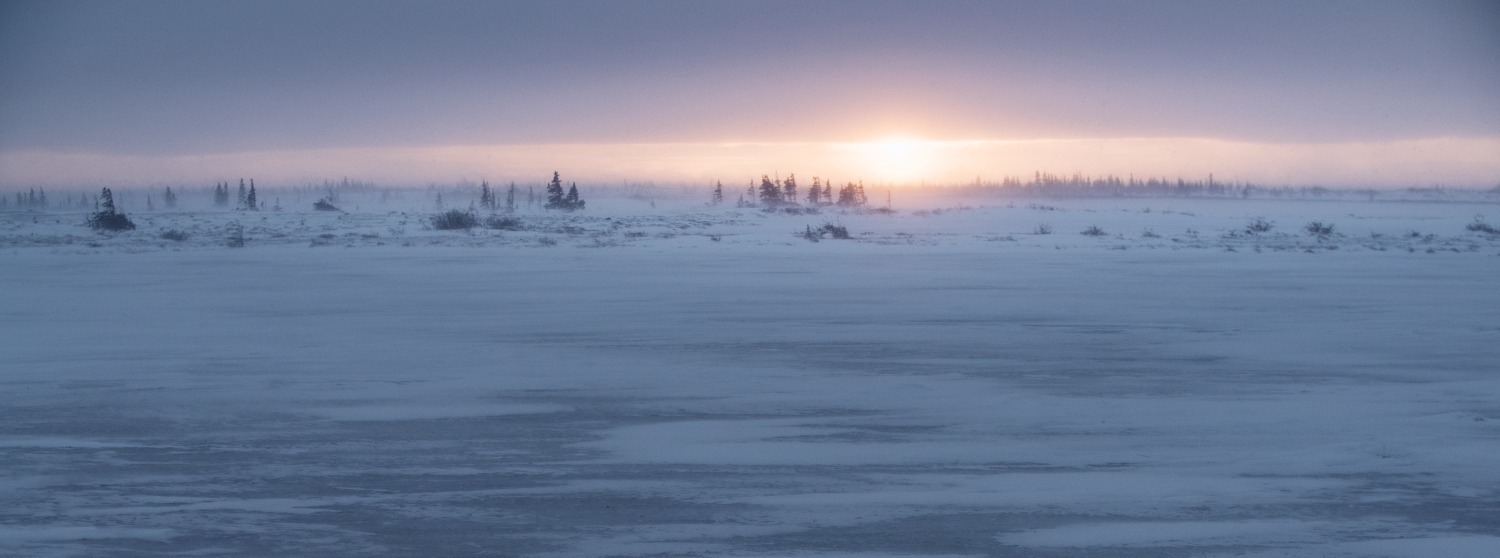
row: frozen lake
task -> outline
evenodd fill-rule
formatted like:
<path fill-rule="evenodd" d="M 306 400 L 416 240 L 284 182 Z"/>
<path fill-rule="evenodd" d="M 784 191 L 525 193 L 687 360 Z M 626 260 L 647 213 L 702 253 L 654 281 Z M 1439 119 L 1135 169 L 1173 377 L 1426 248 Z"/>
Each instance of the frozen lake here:
<path fill-rule="evenodd" d="M 81 228 L 82 214 L 0 212 L 0 556 L 236 555 L 621 556 L 1500 556 L 1500 237 L 1464 230 L 1489 204 L 1132 200 L 1043 201 L 882 214 L 777 215 L 603 200 L 576 216 L 523 216 L 524 230 L 426 231 L 423 212 L 132 213 L 141 229 L 108 237 Z M 791 234 L 832 220 L 848 226 L 855 239 L 810 242 Z M 1335 223 L 1337 234 L 1319 239 L 1300 230 L 1311 219 Z M 246 248 L 222 246 L 231 221 L 246 231 Z M 1276 224 L 1271 232 L 1243 231 L 1258 216 Z M 182 243 L 158 238 L 168 228 L 190 233 Z"/>

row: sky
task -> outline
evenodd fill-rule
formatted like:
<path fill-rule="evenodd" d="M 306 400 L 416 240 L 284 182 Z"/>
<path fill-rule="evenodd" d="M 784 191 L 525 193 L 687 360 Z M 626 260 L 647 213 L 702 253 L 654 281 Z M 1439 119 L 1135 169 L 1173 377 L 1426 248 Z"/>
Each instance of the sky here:
<path fill-rule="evenodd" d="M 743 181 L 765 172 L 886 182 L 967 182 L 1035 172 L 1201 176 L 1276 183 L 1369 186 L 1500 184 L 1500 3 L 1483 1 L 1139 2 L 650 1 L 374 2 L 0 0 L 0 186 L 205 183 L 242 176 L 260 176 L 263 183 L 310 181 L 346 176 L 391 184 L 547 177 L 553 169 L 584 180 Z"/>

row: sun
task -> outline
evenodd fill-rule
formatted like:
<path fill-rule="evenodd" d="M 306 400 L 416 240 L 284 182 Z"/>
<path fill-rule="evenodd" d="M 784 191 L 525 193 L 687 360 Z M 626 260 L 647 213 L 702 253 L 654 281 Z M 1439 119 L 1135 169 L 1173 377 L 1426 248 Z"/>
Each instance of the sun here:
<path fill-rule="evenodd" d="M 893 162 L 898 162 L 910 159 L 917 148 L 918 144 L 918 140 L 902 139 L 888 139 L 877 142 L 877 148 L 882 154 Z"/>
<path fill-rule="evenodd" d="M 929 169 L 932 151 L 930 142 L 918 138 L 903 136 L 893 136 L 875 140 L 864 144 L 864 167 L 878 180 L 889 182 L 906 182 L 920 179 Z"/>

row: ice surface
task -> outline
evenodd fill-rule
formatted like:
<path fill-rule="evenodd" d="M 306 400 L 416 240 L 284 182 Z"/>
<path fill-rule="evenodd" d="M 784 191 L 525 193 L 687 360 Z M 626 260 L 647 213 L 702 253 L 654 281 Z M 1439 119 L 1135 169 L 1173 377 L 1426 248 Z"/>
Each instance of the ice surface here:
<path fill-rule="evenodd" d="M 233 555 L 784 556 L 1494 556 L 1500 548 L 1500 300 L 1500 239 L 1463 228 L 1493 204 L 1171 200 L 936 201 L 888 215 L 831 211 L 800 215 L 604 198 L 575 215 L 521 214 L 526 230 L 423 230 L 424 211 L 397 207 L 348 212 L 136 212 L 137 231 L 101 236 L 81 227 L 81 214 L 0 211 L 0 556 Z M 848 225 L 854 240 L 810 242 L 793 234 L 829 220 Z M 1318 239 L 1299 230 L 1310 219 L 1336 223 L 1337 235 Z M 245 248 L 223 245 L 231 222 L 245 226 Z M 1270 233 L 1243 232 L 1256 216 L 1277 223 Z M 187 231 L 187 241 L 161 240 L 164 229 Z M 1091 224 L 1107 231 L 1101 238 L 1077 234 Z"/>

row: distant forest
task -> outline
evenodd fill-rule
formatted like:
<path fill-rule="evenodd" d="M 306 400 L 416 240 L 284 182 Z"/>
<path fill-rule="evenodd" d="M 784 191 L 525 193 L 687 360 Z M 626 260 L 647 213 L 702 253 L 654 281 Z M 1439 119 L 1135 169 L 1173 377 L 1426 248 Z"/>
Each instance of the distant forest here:
<path fill-rule="evenodd" d="M 1500 202 L 1500 187 L 1472 188 L 1437 186 L 1382 189 L 1314 186 L 1281 186 L 1218 180 L 1212 175 L 1199 179 L 1157 177 L 1061 175 L 1036 171 L 1031 177 L 1006 177 L 997 182 L 976 179 L 968 184 L 923 185 L 927 191 L 961 196 L 1015 198 L 1127 198 L 1301 199 L 1472 201 Z M 439 210 L 467 203 L 470 196 L 477 196 L 478 207 L 490 210 L 542 207 L 567 210 L 583 209 L 583 201 L 576 196 L 577 183 L 565 191 L 555 172 L 552 181 L 544 184 L 545 199 L 533 184 L 510 183 L 505 189 L 491 188 L 488 182 L 431 183 L 421 186 L 388 186 L 352 179 L 257 189 L 253 179 L 233 189 L 227 180 L 198 188 L 171 187 L 115 188 L 114 201 L 136 210 L 178 209 L 180 195 L 193 195 L 195 199 L 211 199 L 211 206 L 241 210 L 281 209 L 283 196 L 297 208 L 315 201 L 333 211 L 342 194 L 354 194 L 370 202 L 397 202 L 417 191 Z M 863 182 L 847 182 L 841 185 L 816 176 L 804 187 L 793 174 L 783 178 L 764 175 L 735 192 L 716 182 L 710 188 L 709 206 L 729 203 L 738 207 L 788 208 L 829 206 L 863 208 L 873 204 Z M 100 211 L 98 193 L 94 188 L 48 191 L 43 188 L 20 188 L 0 193 L 0 210 L 69 210 Z M 657 198 L 689 198 L 701 195 L 702 185 L 626 181 L 618 184 L 594 184 L 590 187 L 607 195 L 647 201 Z M 871 186 L 888 194 L 891 185 Z"/>

